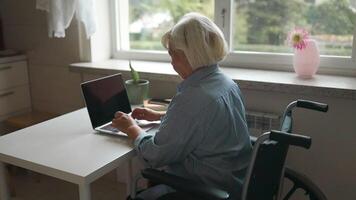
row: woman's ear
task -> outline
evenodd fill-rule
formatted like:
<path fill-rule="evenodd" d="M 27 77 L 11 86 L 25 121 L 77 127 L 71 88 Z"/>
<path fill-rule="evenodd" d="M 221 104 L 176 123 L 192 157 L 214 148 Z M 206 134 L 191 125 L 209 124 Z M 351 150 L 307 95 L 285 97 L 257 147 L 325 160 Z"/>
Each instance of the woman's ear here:
<path fill-rule="evenodd" d="M 208 38 L 207 36 L 206 40 L 209 45 L 209 46 L 214 47 L 215 47 L 218 42 L 218 38 L 217 35 L 211 32 L 210 31 L 208 35 L 207 33 Z"/>

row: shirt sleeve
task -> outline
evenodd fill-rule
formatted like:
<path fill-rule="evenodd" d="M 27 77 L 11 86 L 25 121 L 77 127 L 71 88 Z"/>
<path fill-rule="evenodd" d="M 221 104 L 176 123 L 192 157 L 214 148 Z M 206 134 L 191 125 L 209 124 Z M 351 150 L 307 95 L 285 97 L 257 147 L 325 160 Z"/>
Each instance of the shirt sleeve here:
<path fill-rule="evenodd" d="M 142 134 L 135 140 L 134 145 L 139 157 L 144 161 L 146 165 L 153 167 L 160 167 L 177 162 L 183 161 L 189 153 L 193 151 L 198 144 L 202 137 L 201 130 L 198 131 L 200 122 L 199 119 L 194 116 L 188 112 L 184 112 L 179 109 L 173 109 L 166 113 L 167 116 L 162 121 L 159 129 L 154 136 L 152 135 L 146 135 Z"/>

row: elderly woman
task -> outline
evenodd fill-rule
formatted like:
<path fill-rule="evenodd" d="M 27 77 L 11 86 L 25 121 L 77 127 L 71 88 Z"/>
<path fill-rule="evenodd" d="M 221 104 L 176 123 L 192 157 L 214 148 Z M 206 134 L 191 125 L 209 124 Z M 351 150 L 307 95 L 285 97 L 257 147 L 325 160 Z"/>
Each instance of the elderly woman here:
<path fill-rule="evenodd" d="M 140 158 L 149 166 L 157 168 L 165 166 L 170 173 L 223 189 L 231 193 L 232 199 L 239 197 L 247 167 L 249 163 L 252 149 L 245 117 L 245 110 L 240 90 L 237 84 L 221 72 L 217 63 L 225 57 L 228 51 L 227 44 L 221 31 L 211 20 L 204 16 L 196 13 L 190 13 L 183 16 L 179 22 L 162 37 L 162 43 L 171 57 L 171 63 L 174 69 L 183 80 L 177 87 L 177 92 L 170 104 L 165 114 L 144 108 L 138 108 L 133 111 L 132 117 L 119 111 L 113 120 L 113 125 L 128 135 L 134 142 L 135 148 Z M 160 126 L 155 135 L 148 135 L 136 124 L 133 118 L 151 120 L 161 120 Z M 165 186 L 156 186 L 143 192 L 139 195 L 145 199 L 154 199 L 157 195 L 174 190 Z"/>

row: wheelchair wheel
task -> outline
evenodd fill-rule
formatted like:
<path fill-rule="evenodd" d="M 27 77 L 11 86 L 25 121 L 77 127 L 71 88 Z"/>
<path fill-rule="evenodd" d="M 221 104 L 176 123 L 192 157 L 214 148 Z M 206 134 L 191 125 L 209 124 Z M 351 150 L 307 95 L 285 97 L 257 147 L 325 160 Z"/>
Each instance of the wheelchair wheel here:
<path fill-rule="evenodd" d="M 294 170 L 287 167 L 285 169 L 284 178 L 292 182 L 292 184 L 293 184 L 291 188 L 288 192 L 283 199 L 283 200 L 287 200 L 291 198 L 295 193 L 297 190 L 301 190 L 305 192 L 304 194 L 306 195 L 306 199 L 313 200 L 327 200 L 326 196 L 324 194 L 320 189 L 319 187 L 314 184 L 311 180 L 304 175 Z"/>

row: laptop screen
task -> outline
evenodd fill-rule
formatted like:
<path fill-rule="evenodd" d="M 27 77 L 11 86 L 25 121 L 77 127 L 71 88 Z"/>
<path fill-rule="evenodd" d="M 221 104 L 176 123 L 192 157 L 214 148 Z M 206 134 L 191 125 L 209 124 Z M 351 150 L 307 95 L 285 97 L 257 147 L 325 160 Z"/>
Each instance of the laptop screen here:
<path fill-rule="evenodd" d="M 121 73 L 113 75 L 90 81 L 81 84 L 83 94 L 86 104 L 91 121 L 94 129 L 95 128 L 109 122 L 113 119 L 116 112 L 121 111 L 127 113 L 131 113 L 131 107 L 129 101 L 122 78 Z"/>

